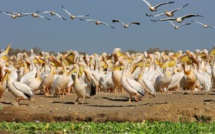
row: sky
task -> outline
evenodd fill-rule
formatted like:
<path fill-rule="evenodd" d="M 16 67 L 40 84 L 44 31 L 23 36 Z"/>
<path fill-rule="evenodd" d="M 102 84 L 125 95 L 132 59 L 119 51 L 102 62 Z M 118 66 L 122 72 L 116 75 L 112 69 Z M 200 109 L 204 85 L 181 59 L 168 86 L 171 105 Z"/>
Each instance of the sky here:
<path fill-rule="evenodd" d="M 145 51 L 151 48 L 159 48 L 163 50 L 167 49 L 172 50 L 189 50 L 193 51 L 196 49 L 211 49 L 215 43 L 215 29 L 209 28 L 203 28 L 201 25 L 194 23 L 188 26 L 183 26 L 176 30 L 169 22 L 152 22 L 151 19 L 157 19 L 166 18 L 166 16 L 154 18 L 149 18 L 144 14 L 156 14 L 171 10 L 182 6 L 187 3 L 190 5 L 175 13 L 175 17 L 182 16 L 188 14 L 198 14 L 204 16 L 204 18 L 200 17 L 187 18 L 183 22 L 197 21 L 215 26 L 215 0 L 175 0 L 175 3 L 161 6 L 154 12 L 149 11 L 147 5 L 141 0 L 59 0 L 50 0 L 0 0 L 0 11 L 17 12 L 31 12 L 53 10 L 68 20 L 65 21 L 49 14 L 40 14 L 51 19 L 47 20 L 40 18 L 35 18 L 28 16 L 14 19 L 0 12 L 0 49 L 5 49 L 11 42 L 12 48 L 16 48 L 29 50 L 32 48 L 38 48 L 44 51 L 50 52 L 51 51 L 60 52 L 70 50 L 74 50 L 91 54 L 95 53 L 99 54 L 103 52 L 112 53 L 114 48 L 121 48 L 123 51 L 132 49 L 141 52 Z M 94 19 L 102 21 L 110 25 L 116 28 L 112 29 L 103 25 L 96 25 L 92 22 L 80 21 L 79 19 L 71 20 L 61 7 L 61 4 L 70 12 L 75 15 L 90 14 L 86 19 Z M 131 25 L 126 29 L 119 23 L 112 23 L 112 19 L 118 19 L 126 23 L 137 21 L 141 23 L 140 25 Z M 148 2 L 154 5 L 169 0 L 148 0 Z"/>

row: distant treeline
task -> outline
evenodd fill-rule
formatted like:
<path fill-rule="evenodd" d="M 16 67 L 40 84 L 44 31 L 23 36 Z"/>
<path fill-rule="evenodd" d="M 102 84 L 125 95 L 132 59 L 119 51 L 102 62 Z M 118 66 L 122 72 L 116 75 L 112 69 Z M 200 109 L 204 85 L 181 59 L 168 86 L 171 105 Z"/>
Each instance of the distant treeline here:
<path fill-rule="evenodd" d="M 13 55 L 17 55 L 19 53 L 25 53 L 29 55 L 30 54 L 30 50 L 15 48 L 10 48 L 8 55 L 10 56 Z M 159 52 L 165 52 L 167 54 L 170 52 L 175 52 L 174 50 L 170 50 L 168 49 L 162 50 L 159 48 L 149 48 L 151 49 L 147 50 L 147 53 L 153 53 L 158 51 Z M 39 54 L 42 50 L 39 48 L 35 48 L 37 47 L 33 48 L 32 48 L 35 54 Z M 125 52 L 129 52 L 131 54 L 137 53 L 141 51 L 132 50 L 134 49 L 128 49 L 130 50 L 125 50 Z M 57 52 L 53 51 L 48 52 L 54 54 L 52 55 L 57 55 Z M 87 52 L 78 52 L 81 54 L 85 54 Z M 63 54 L 67 52 L 65 51 L 61 51 L 63 52 L 59 52 Z"/>

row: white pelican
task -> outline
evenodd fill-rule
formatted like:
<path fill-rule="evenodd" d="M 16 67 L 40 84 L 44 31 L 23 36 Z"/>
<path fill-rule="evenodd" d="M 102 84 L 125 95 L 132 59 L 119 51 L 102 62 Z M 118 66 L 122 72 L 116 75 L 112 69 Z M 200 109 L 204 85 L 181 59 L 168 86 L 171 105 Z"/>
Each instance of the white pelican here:
<path fill-rule="evenodd" d="M 135 97 L 135 101 L 136 101 L 140 100 L 138 99 L 138 95 L 144 96 L 145 92 L 144 87 L 138 82 L 133 79 L 130 78 L 126 76 L 126 74 L 128 70 L 128 65 L 125 65 L 125 67 L 122 72 L 121 83 L 124 90 L 130 95 L 129 102 L 131 101 L 133 95 Z"/>
<path fill-rule="evenodd" d="M 6 82 L 1 81 L 3 80 L 4 71 L 3 73 L 4 69 L 3 71 L 3 67 L 0 63 L 0 98 L 2 98 L 4 93 L 6 90 Z"/>
<path fill-rule="evenodd" d="M 16 19 L 18 17 L 20 17 L 27 16 L 22 13 L 18 12 L 6 12 L 0 11 L 1 12 L 6 15 L 9 15 L 11 18 Z"/>
<path fill-rule="evenodd" d="M 7 56 L 11 46 L 11 44 L 9 44 L 7 48 L 5 49 L 7 50 L 3 50 L 0 54 L 0 58 L 4 58 L 2 57 Z"/>
<path fill-rule="evenodd" d="M 13 77 L 11 75 L 14 73 L 11 70 L 7 69 L 5 69 L 5 74 L 2 81 L 3 82 L 7 80 L 7 86 L 9 90 L 16 98 L 16 100 L 18 103 L 19 105 L 19 101 L 22 100 L 31 99 L 34 95 L 34 94 L 31 89 L 30 87 L 23 83 L 15 81 Z"/>
<path fill-rule="evenodd" d="M 203 26 L 203 28 L 215 28 L 215 26 L 209 25 L 196 21 L 194 22 Z"/>
<path fill-rule="evenodd" d="M 35 18 L 39 18 L 38 17 L 48 20 L 50 20 L 50 18 L 47 18 L 39 14 L 32 12 L 34 13 L 22 13 L 25 15 L 30 15 Z"/>
<path fill-rule="evenodd" d="M 179 8 L 174 9 L 170 11 L 166 11 L 163 13 L 162 13 L 155 15 L 150 15 L 146 13 L 146 16 L 151 17 L 156 17 L 165 15 L 169 17 L 175 16 L 174 15 L 174 13 L 179 10 L 183 8 L 184 8 L 190 4 L 185 4 L 185 5 Z"/>
<path fill-rule="evenodd" d="M 140 22 L 136 22 L 134 21 L 126 24 L 120 20 L 112 20 L 113 23 L 118 22 L 119 22 L 125 27 L 123 28 L 128 28 L 129 25 L 133 24 L 140 25 Z"/>
<path fill-rule="evenodd" d="M 62 9 L 69 15 L 72 20 L 76 18 L 83 18 L 89 16 L 89 14 L 83 15 L 72 15 L 69 11 L 65 9 L 63 5 L 61 5 Z"/>
<path fill-rule="evenodd" d="M 171 82 L 172 80 L 172 74 L 168 69 L 170 68 L 167 67 L 164 73 L 164 74 L 159 75 L 156 79 L 155 82 L 155 87 L 156 91 L 164 92 L 165 90 Z"/>
<path fill-rule="evenodd" d="M 154 22 L 159 21 L 167 21 L 171 20 L 175 21 L 179 23 L 181 23 L 184 19 L 194 17 L 203 17 L 203 16 L 196 14 L 187 14 L 189 15 L 185 15 L 181 17 L 174 17 L 176 18 L 173 17 L 165 18 L 157 20 L 150 20 Z"/>
<path fill-rule="evenodd" d="M 182 26 L 186 25 L 190 25 L 192 23 L 185 23 L 178 25 L 176 25 L 171 21 L 168 22 L 170 23 L 175 27 L 173 28 L 177 29 Z"/>
<path fill-rule="evenodd" d="M 73 87 L 75 92 L 78 97 L 75 102 L 80 102 L 78 100 L 80 99 L 78 98 L 83 98 L 82 105 L 86 96 L 86 98 L 89 98 L 94 95 L 96 94 L 96 89 L 93 83 L 93 82 L 88 75 L 86 71 L 85 74 L 86 76 L 87 82 L 82 81 L 79 77 L 78 74 L 79 73 L 73 74 L 70 76 L 72 77 L 74 84 L 73 82 Z M 74 65 L 78 72 L 79 72 L 79 68 L 77 64 Z"/>
<path fill-rule="evenodd" d="M 180 82 L 180 86 L 185 90 L 189 90 L 194 91 L 197 79 L 197 77 L 193 70 L 192 66 L 188 66 L 191 68 L 188 68 L 187 64 L 185 61 L 184 70 L 184 74 L 185 74 L 181 80 Z"/>
<path fill-rule="evenodd" d="M 41 13 L 50 13 L 53 17 L 55 15 L 61 19 L 66 20 L 67 20 L 67 19 L 61 16 L 57 13 L 52 10 L 50 11 L 45 11 L 41 12 Z M 37 13 L 40 13 L 40 12 L 40 11 L 37 11 Z"/>
<path fill-rule="evenodd" d="M 80 19 L 78 20 L 90 22 L 95 22 L 96 25 L 100 25 L 100 24 L 104 25 L 113 29 L 115 29 L 115 27 L 111 26 L 106 23 L 99 20 L 89 19 Z"/>
<path fill-rule="evenodd" d="M 146 3 L 149 8 L 149 10 L 153 12 L 156 11 L 158 7 L 166 4 L 171 4 L 175 2 L 173 1 L 167 2 L 163 2 L 156 5 L 157 6 L 153 6 L 146 0 L 141 0 Z"/>

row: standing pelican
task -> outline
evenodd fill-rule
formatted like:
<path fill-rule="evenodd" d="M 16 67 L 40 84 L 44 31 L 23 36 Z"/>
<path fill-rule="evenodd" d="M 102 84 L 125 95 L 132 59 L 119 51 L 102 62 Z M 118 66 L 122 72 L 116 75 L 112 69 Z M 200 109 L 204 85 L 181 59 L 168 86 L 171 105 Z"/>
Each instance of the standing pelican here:
<path fill-rule="evenodd" d="M 120 20 L 112 20 L 113 23 L 118 22 L 119 22 L 125 27 L 123 28 L 128 28 L 129 25 L 133 24 L 140 25 L 140 22 L 136 22 L 134 21 L 126 24 Z"/>
<path fill-rule="evenodd" d="M 146 0 L 141 0 L 146 3 L 150 11 L 155 12 L 159 6 L 160 6 L 167 4 L 171 4 L 175 2 L 173 1 L 167 2 L 163 2 L 156 5 L 157 6 L 153 6 Z"/>
<path fill-rule="evenodd" d="M 95 22 L 96 25 L 100 25 L 100 24 L 104 25 L 113 29 L 115 29 L 115 27 L 111 26 L 110 26 L 106 23 L 98 20 L 90 19 L 80 19 L 81 21 L 94 22 Z"/>
<path fill-rule="evenodd" d="M 34 95 L 30 87 L 23 83 L 15 81 L 15 79 L 11 76 L 13 75 L 13 71 L 9 70 L 10 69 L 5 69 L 5 74 L 2 81 L 3 82 L 7 80 L 7 84 L 9 91 L 16 97 L 16 101 L 17 101 L 19 105 L 20 100 L 22 100 L 31 99 Z"/>
<path fill-rule="evenodd" d="M 71 14 L 68 10 L 65 9 L 63 5 L 61 5 L 62 9 L 69 15 L 72 20 L 76 18 L 83 18 L 89 16 L 89 14 L 83 15 L 75 15 Z"/>
<path fill-rule="evenodd" d="M 159 21 L 167 21 L 171 20 L 175 21 L 179 23 L 181 23 L 184 19 L 194 17 L 203 17 L 203 16 L 196 14 L 187 14 L 189 15 L 185 15 L 181 17 L 174 17 L 176 18 L 173 17 L 165 18 L 157 20 L 150 20 L 154 22 Z"/>
<path fill-rule="evenodd" d="M 140 100 L 138 99 L 138 95 L 144 96 L 145 95 L 145 91 L 143 86 L 138 82 L 133 79 L 130 78 L 126 76 L 126 74 L 128 70 L 128 65 L 125 65 L 125 67 L 122 72 L 121 83 L 124 90 L 130 95 L 129 102 L 131 101 L 133 95 L 135 97 L 135 101 L 136 101 Z"/>
<path fill-rule="evenodd" d="M 151 17 L 156 17 L 165 15 L 169 17 L 171 17 L 175 15 L 173 14 L 177 11 L 182 10 L 180 9 L 184 8 L 190 4 L 185 4 L 185 5 L 179 8 L 174 9 L 170 11 L 166 11 L 163 13 L 162 13 L 155 15 L 150 15 L 146 13 L 146 16 Z"/>
<path fill-rule="evenodd" d="M 177 29 L 182 26 L 186 25 L 190 25 L 192 23 L 185 23 L 178 25 L 176 25 L 171 21 L 168 22 L 171 23 L 175 29 Z"/>

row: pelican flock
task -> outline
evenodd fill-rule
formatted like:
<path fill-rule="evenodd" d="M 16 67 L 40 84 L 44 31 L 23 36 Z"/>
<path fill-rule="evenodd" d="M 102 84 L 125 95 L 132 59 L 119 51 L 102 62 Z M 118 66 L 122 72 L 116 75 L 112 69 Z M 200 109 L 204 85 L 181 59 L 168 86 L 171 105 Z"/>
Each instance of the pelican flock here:
<path fill-rule="evenodd" d="M 215 47 L 212 48 L 210 52 L 206 49 L 200 50 L 198 49 L 194 52 L 189 51 L 183 52 L 180 49 L 178 52 L 166 54 L 165 52 L 161 52 L 147 53 L 147 52 L 132 54 L 128 52 L 125 52 L 119 48 L 115 48 L 112 53 L 92 54 L 94 55 L 82 54 L 74 50 L 69 50 L 65 53 L 59 53 L 55 55 L 43 51 L 39 54 L 35 54 L 32 50 L 31 54 L 23 53 L 19 53 L 16 55 L 8 55 L 11 45 L 8 45 L 8 47 L 0 53 L 0 98 L 4 99 L 5 92 L 8 91 L 15 97 L 18 104 L 20 104 L 20 100 L 30 100 L 39 93 L 45 96 L 62 97 L 71 94 L 78 98 L 74 101 L 78 103 L 80 98 L 83 98 L 82 104 L 85 104 L 85 99 L 94 96 L 100 92 L 112 93 L 121 92 L 124 96 L 128 95 L 129 97 L 128 101 L 138 101 L 146 95 L 150 95 L 156 98 L 157 92 L 185 91 L 190 92 L 209 91 L 215 86 Z M 148 7 L 151 12 L 156 12 L 159 6 L 165 8 L 169 6 L 173 9 L 157 15 L 146 15 L 150 17 L 160 17 L 166 14 L 167 18 L 152 19 L 151 21 L 157 22 L 159 21 L 168 22 L 173 25 L 175 29 L 185 25 L 190 25 L 194 22 L 201 25 L 205 28 L 209 27 L 214 28 L 214 26 L 209 25 L 196 21 L 184 22 L 190 18 L 203 17 L 201 14 L 187 13 L 179 18 L 173 14 L 188 6 L 188 3 L 179 8 L 173 8 L 175 1 L 163 2 L 153 6 L 146 0 L 142 0 Z M 15 19 L 31 16 L 35 18 L 41 18 L 47 20 L 52 20 L 45 15 L 49 14 L 49 17 L 56 16 L 63 20 L 69 20 L 59 13 L 57 13 L 53 10 L 33 11 L 28 13 L 9 11 L 0 11 L 1 13 Z M 89 14 L 81 15 L 72 15 L 62 4 L 61 6 L 62 11 L 68 15 L 72 20 L 77 19 L 77 21 L 93 22 L 97 25 L 103 25 L 110 28 L 115 29 L 115 27 L 111 26 L 107 23 L 100 20 L 88 18 Z M 122 24 L 124 28 L 128 28 L 131 25 L 140 25 L 140 21 L 130 21 L 130 23 L 125 23 L 120 20 L 113 19 L 109 21 L 114 23 L 118 22 Z M 174 21 L 182 25 L 176 25 L 171 21 Z"/>
<path fill-rule="evenodd" d="M 174 21 L 178 23 L 180 23 L 184 21 L 189 18 L 200 17 L 202 17 L 203 19 L 204 16 L 200 14 L 188 13 L 184 15 L 180 16 L 175 16 L 175 12 L 178 12 L 183 9 L 189 5 L 189 3 L 187 3 L 182 6 L 177 8 L 173 8 L 172 10 L 165 9 L 165 12 L 160 13 L 152 15 L 152 14 L 145 13 L 146 16 L 151 17 L 157 18 L 165 15 L 168 18 L 151 19 L 152 22 L 164 21 L 164 22 L 168 21 L 173 25 L 175 29 L 177 29 L 182 26 L 191 24 L 191 22 L 194 22 L 203 26 L 203 28 L 211 28 L 215 29 L 215 27 L 212 25 L 208 25 L 198 21 L 193 20 L 189 22 L 186 22 L 178 26 L 173 23 L 172 21 Z M 50 20 L 52 19 L 43 15 L 48 14 L 49 14 L 52 16 L 56 16 L 61 19 L 67 21 L 65 20 L 69 20 L 67 18 L 58 13 L 53 10 L 37 11 L 33 11 L 28 13 L 17 11 L 18 12 L 10 11 L 4 11 L 0 10 L 0 13 L 9 16 L 13 19 L 27 17 L 27 16 L 31 16 L 34 18 L 40 18 L 48 20 Z M 108 22 L 104 22 L 99 20 L 86 18 L 90 16 L 89 14 L 77 15 L 75 15 L 70 12 L 61 4 L 61 9 L 68 15 L 71 20 L 77 19 L 81 21 L 93 22 L 97 25 L 99 25 L 101 24 L 113 29 L 115 29 L 115 27 L 108 24 Z M 151 12 L 157 12 L 157 9 L 162 6 L 164 8 L 169 7 L 167 6 L 168 4 L 170 8 L 171 7 L 174 5 L 175 1 L 167 1 L 159 3 L 154 6 L 147 0 L 142 0 L 148 7 Z M 128 23 L 127 24 L 120 20 L 115 19 L 111 19 L 113 23 L 118 22 L 122 24 L 124 28 L 128 28 L 131 24 L 139 25 L 142 23 L 138 21 L 131 21 Z"/>
<path fill-rule="evenodd" d="M 91 55 L 81 54 L 74 50 L 70 50 L 64 54 L 59 53 L 55 56 L 46 52 L 42 52 L 38 54 L 34 54 L 33 49 L 29 55 L 25 53 L 19 53 L 16 55 L 8 55 L 11 45 L 9 45 L 6 49 L 0 53 L 0 98 L 4 99 L 5 92 L 8 91 L 12 93 L 16 99 L 17 103 L 20 104 L 20 100 L 30 100 L 39 93 L 45 96 L 62 97 L 69 94 L 77 96 L 76 102 L 78 103 L 80 98 L 83 98 L 82 104 L 86 103 L 85 98 L 89 98 L 101 92 L 112 93 L 121 92 L 124 96 L 128 95 L 129 97 L 128 101 L 138 101 L 145 96 L 149 97 L 149 96 L 156 97 L 158 92 L 162 93 L 175 91 L 186 92 L 210 91 L 214 87 L 215 61 L 214 63 L 215 51 L 215 46 L 209 51 L 206 49 L 201 50 L 197 49 L 193 52 L 188 50 L 184 52 L 180 51 L 167 53 L 160 52 L 148 53 L 147 52 L 132 54 L 123 51 L 119 48 L 115 48 L 112 53 L 109 54 L 104 52 L 100 55 L 96 54 Z"/>

